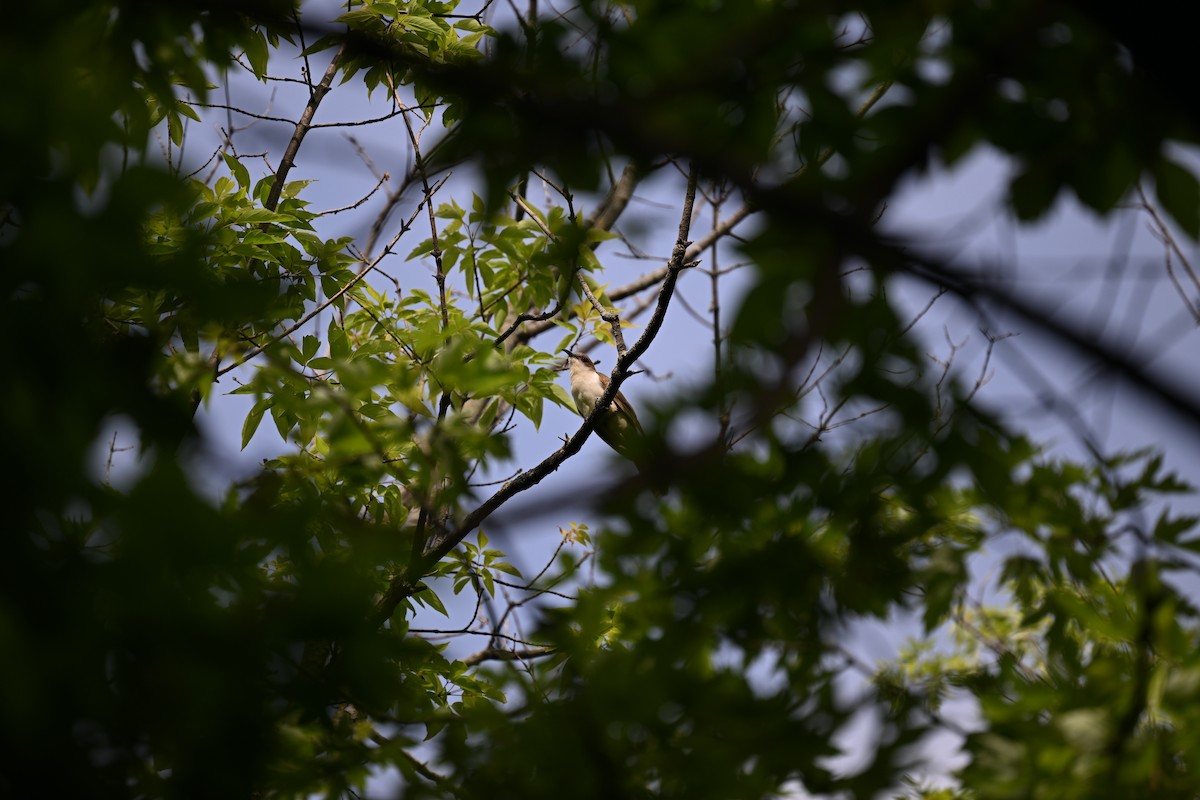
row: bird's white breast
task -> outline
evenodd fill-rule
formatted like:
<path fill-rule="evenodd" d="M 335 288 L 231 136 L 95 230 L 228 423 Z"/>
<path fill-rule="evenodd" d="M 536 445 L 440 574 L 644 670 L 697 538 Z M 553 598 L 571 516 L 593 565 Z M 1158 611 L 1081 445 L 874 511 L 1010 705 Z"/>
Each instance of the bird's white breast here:
<path fill-rule="evenodd" d="M 571 389 L 580 415 L 586 418 L 591 414 L 597 402 L 605 390 L 596 371 L 584 369 L 572 369 L 571 382 Z"/>

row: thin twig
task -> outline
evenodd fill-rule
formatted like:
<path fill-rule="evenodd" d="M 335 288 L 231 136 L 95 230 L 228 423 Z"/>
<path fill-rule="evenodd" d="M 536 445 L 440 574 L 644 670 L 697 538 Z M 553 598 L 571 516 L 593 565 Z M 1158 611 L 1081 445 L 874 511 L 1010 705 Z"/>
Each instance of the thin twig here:
<path fill-rule="evenodd" d="M 313 217 L 318 217 L 334 215 L 358 208 L 370 199 L 382 186 L 390 177 L 389 173 L 385 172 L 374 187 L 368 193 L 352 204 L 345 206 L 316 213 Z"/>
<path fill-rule="evenodd" d="M 1156 237 L 1163 243 L 1166 250 L 1165 257 L 1165 265 L 1168 275 L 1190 314 L 1200 325 L 1200 301 L 1192 300 L 1178 278 L 1172 264 L 1172 253 L 1178 258 L 1200 295 L 1200 278 L 1187 257 L 1179 246 L 1166 223 L 1146 197 L 1143 187 L 1139 184 L 1137 190 L 1141 203 L 1141 208 L 1145 210 L 1154 222 Z"/>

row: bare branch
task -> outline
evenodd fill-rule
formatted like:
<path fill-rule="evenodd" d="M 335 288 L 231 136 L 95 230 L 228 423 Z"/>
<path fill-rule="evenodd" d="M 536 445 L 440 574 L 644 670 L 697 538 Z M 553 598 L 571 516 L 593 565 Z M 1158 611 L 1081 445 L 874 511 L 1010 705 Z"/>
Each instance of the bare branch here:
<path fill-rule="evenodd" d="M 499 648 L 489 647 L 460 659 L 467 666 L 474 666 L 485 661 L 492 660 L 510 661 L 531 659 L 549 656 L 558 651 L 552 647 L 529 648 L 522 650 L 510 650 Z"/>
<path fill-rule="evenodd" d="M 640 179 L 637 169 L 633 164 L 627 164 L 617 182 L 613 185 L 608 194 L 597 207 L 593 215 L 585 220 L 585 227 L 608 231 L 610 230 L 627 206 Z"/>
<path fill-rule="evenodd" d="M 1188 311 L 1199 325 L 1200 323 L 1200 278 L 1187 257 L 1177 243 L 1168 226 L 1147 198 L 1140 183 L 1137 188 L 1141 208 L 1149 214 L 1154 224 L 1153 234 L 1165 245 L 1165 265 L 1168 276 Z M 1180 262 L 1197 291 L 1197 299 L 1193 300 L 1181 283 L 1173 267 L 1173 254 Z"/>
<path fill-rule="evenodd" d="M 335 215 L 340 213 L 358 208 L 374 195 L 390 177 L 389 173 L 385 172 L 380 178 L 376 185 L 364 196 L 352 204 L 347 206 L 328 210 L 316 213 L 313 217 L 320 217 L 330 215 Z"/>
<path fill-rule="evenodd" d="M 332 82 L 336 74 L 345 49 L 343 45 L 334 55 L 320 83 L 313 88 L 308 102 L 300 118 L 295 124 L 295 129 L 282 158 L 273 183 L 264 204 L 267 209 L 272 210 L 276 208 L 288 174 L 294 165 L 294 160 L 305 137 L 312 126 L 312 120 L 322 100 L 331 89 Z"/>

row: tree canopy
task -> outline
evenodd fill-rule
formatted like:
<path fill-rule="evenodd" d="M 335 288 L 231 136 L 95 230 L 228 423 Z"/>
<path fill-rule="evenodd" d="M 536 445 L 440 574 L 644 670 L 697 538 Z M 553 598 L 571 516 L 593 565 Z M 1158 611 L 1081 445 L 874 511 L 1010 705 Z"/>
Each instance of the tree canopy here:
<path fill-rule="evenodd" d="M 1200 280 L 1189 259 L 1200 232 L 1200 108 L 1182 66 L 1184 27 L 1108 4 L 964 1 L 823 3 L 662 0 L 325 2 L 83 0 L 66 9 L 36 2 L 5 11 L 0 57 L 8 82 L 0 106 L 0 243 L 9 362 L 0 390 L 0 426 L 9 456 L 0 590 L 0 794 L 103 797 L 930 797 L 1195 797 L 1200 771 L 1196 492 L 1168 468 L 1162 443 L 1112 453 L 1066 407 L 1060 420 L 1078 453 L 1058 451 L 986 402 L 991 353 L 1010 344 L 985 323 L 978 361 L 931 352 L 922 322 L 936 300 L 1034 334 L 1176 423 L 1183 443 L 1200 432 L 1200 390 L 1143 359 L 1135 346 L 1056 310 L 1032 287 L 888 226 L 888 208 L 908 180 L 991 147 L 1009 160 L 1003 208 L 1025 223 L 1044 222 L 1067 197 L 1105 219 L 1134 204 L 1167 248 L 1155 277 L 1200 324 Z M 655 402 L 641 406 L 643 471 L 613 462 L 568 491 L 554 473 L 599 447 L 595 413 L 558 440 L 547 420 L 574 407 L 562 373 L 563 347 L 615 347 L 608 397 L 659 377 Z M 281 445 L 253 476 L 224 477 L 198 420 L 239 400 L 242 446 L 273 429 Z M 644 375 L 680 357 L 668 335 L 679 314 L 696 315 L 706 332 L 704 373 Z M 849 642 L 871 625 L 901 629 L 908 642 L 889 658 L 867 661 Z M 504 551 L 550 531 L 552 542 L 533 571 Z M 331 196 L 311 180 L 322 157 L 350 176 Z M 128 470 L 113 481 L 117 427 L 132 436 Z M 706 314 L 682 295 L 686 282 L 707 287 Z M 931 298 L 916 315 L 901 295 Z"/>

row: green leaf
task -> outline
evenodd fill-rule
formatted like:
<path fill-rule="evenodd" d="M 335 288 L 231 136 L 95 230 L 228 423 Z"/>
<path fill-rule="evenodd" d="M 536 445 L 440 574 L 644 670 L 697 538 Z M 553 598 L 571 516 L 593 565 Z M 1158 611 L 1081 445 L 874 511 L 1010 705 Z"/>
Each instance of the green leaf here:
<path fill-rule="evenodd" d="M 556 382 L 550 385 L 550 390 L 551 398 L 562 407 L 569 409 L 573 411 L 577 411 L 573 397 L 564 386 Z"/>
<path fill-rule="evenodd" d="M 291 224 L 295 219 L 288 215 L 275 212 L 265 208 L 249 208 L 247 209 L 240 209 L 232 215 L 232 219 L 238 223 L 243 224 L 272 223 Z"/>
<path fill-rule="evenodd" d="M 619 238 L 619 234 L 611 231 L 607 231 L 599 228 L 590 228 L 586 233 L 585 238 L 585 242 L 590 243 L 596 243 Z"/>
<path fill-rule="evenodd" d="M 411 30 L 422 33 L 431 38 L 436 38 L 439 42 L 446 32 L 446 30 L 436 22 L 430 18 L 414 15 L 402 15 L 396 19 L 404 26 Z"/>
<path fill-rule="evenodd" d="M 302 340 L 301 353 L 303 363 L 307 365 L 310 360 L 314 357 L 320 345 L 320 341 L 315 335 L 305 335 Z"/>
<path fill-rule="evenodd" d="M 336 320 L 331 320 L 328 329 L 328 338 L 330 350 L 330 356 L 336 360 L 342 360 L 347 359 L 350 355 L 350 346 L 345 332 Z"/>
<path fill-rule="evenodd" d="M 449 614 L 437 593 L 424 585 L 420 592 L 414 595 L 415 599 L 439 612 L 445 617 L 449 618 Z"/>
<path fill-rule="evenodd" d="M 512 575 L 519 578 L 523 578 L 522 574 L 518 568 L 509 563 L 500 561 L 501 562 L 496 562 L 492 565 L 493 569 Z"/>
<path fill-rule="evenodd" d="M 181 115 L 185 116 L 194 121 L 198 122 L 202 121 L 198 112 L 189 104 L 185 102 L 181 102 L 176 104 L 175 108 Z"/>
<path fill-rule="evenodd" d="M 263 418 L 265 412 L 272 404 L 274 400 L 270 397 L 263 397 L 254 404 L 248 413 L 242 428 L 241 445 L 241 449 L 245 449 L 257 430 Z"/>
<path fill-rule="evenodd" d="M 525 391 L 516 398 L 518 410 L 531 420 L 536 428 L 540 428 L 540 423 L 542 419 L 544 406 L 543 397 L 530 391 Z"/>
<path fill-rule="evenodd" d="M 341 38 L 331 34 L 320 38 L 315 42 L 302 51 L 301 55 L 304 56 L 312 55 L 339 45 L 341 42 Z"/>
<path fill-rule="evenodd" d="M 286 441 L 292 429 L 296 427 L 298 420 L 296 414 L 281 403 L 277 402 L 271 405 L 271 415 L 280 436 Z M 276 397 L 283 400 L 288 400 L 290 393 L 287 389 L 280 391 Z"/>
<path fill-rule="evenodd" d="M 1026 221 L 1036 219 L 1048 211 L 1057 196 L 1058 187 L 1054 180 L 1042 170 L 1028 169 L 1013 179 L 1010 188 L 1010 201 L 1019 219 Z"/>
<path fill-rule="evenodd" d="M 1167 158 L 1162 158 L 1156 164 L 1154 174 L 1156 195 L 1160 203 L 1183 230 L 1194 239 L 1200 238 L 1200 182 L 1190 170 Z"/>
<path fill-rule="evenodd" d="M 254 75 L 265 82 L 269 52 L 269 46 L 265 36 L 259 30 L 250 34 L 245 44 L 245 54 L 249 62 Z"/>
<path fill-rule="evenodd" d="M 183 141 L 184 129 L 177 113 L 169 113 L 167 116 L 169 140 L 177 146 L 181 145 Z"/>

